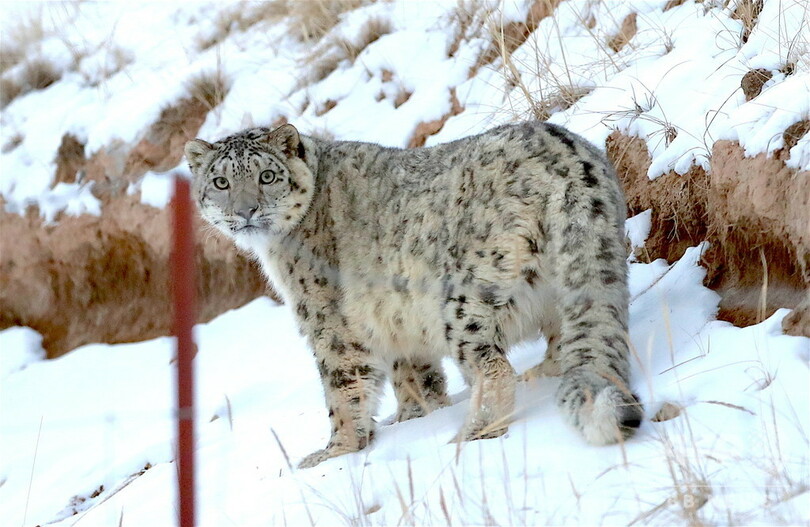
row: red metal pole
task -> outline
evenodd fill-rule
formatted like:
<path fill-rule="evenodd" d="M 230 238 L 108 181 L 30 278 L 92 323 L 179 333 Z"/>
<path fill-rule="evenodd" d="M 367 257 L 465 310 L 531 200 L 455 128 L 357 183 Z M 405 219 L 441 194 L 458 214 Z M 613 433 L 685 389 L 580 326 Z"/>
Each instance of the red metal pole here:
<path fill-rule="evenodd" d="M 175 176 L 174 195 L 171 203 L 173 223 L 173 245 L 171 257 L 171 287 L 173 300 L 174 332 L 177 344 L 177 421 L 178 457 L 177 464 L 178 472 L 179 526 L 184 527 L 193 527 L 195 523 L 194 446 L 193 367 L 192 360 L 195 353 L 192 331 L 195 320 L 195 292 L 194 241 L 189 182 L 180 176 Z"/>

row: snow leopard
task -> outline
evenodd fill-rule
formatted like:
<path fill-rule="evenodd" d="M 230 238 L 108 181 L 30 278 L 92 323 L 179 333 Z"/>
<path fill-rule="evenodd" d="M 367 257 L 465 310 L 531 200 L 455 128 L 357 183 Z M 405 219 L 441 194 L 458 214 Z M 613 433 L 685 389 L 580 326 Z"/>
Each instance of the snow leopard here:
<path fill-rule="evenodd" d="M 450 403 L 442 358 L 453 358 L 471 388 L 468 418 L 455 440 L 493 439 L 505 433 L 514 414 L 517 377 L 506 353 L 517 343 L 544 335 L 550 340 L 545 360 L 533 370 L 537 374 L 562 376 L 555 397 L 568 421 L 593 445 L 605 445 L 629 439 L 642 422 L 643 408 L 630 386 L 627 268 L 624 241 L 625 201 L 613 167 L 594 145 L 564 128 L 543 121 L 502 125 L 483 133 L 427 148 L 402 149 L 361 142 L 325 140 L 299 133 L 293 125 L 246 129 L 212 143 L 198 138 L 187 143 L 184 150 L 192 175 L 192 191 L 204 219 L 259 261 L 266 276 L 291 310 L 313 353 L 323 387 L 332 434 L 325 448 L 302 459 L 300 468 L 367 447 L 374 437 L 377 405 L 386 378 L 391 380 L 397 400 L 396 421 L 417 418 Z"/>

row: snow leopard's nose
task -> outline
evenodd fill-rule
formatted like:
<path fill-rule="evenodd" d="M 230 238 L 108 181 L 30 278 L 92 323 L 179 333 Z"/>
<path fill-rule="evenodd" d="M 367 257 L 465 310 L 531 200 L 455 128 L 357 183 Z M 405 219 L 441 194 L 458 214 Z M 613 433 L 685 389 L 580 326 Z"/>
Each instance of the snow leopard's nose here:
<path fill-rule="evenodd" d="M 257 210 L 259 206 L 253 206 L 255 207 L 244 208 L 236 211 L 236 214 L 246 220 L 250 220 L 251 218 Z"/>

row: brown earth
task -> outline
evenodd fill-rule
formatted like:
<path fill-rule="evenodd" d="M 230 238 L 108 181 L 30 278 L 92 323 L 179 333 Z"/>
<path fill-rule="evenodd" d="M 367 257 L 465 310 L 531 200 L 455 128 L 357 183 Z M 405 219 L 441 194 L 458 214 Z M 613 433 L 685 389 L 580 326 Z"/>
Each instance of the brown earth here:
<path fill-rule="evenodd" d="M 631 215 L 652 208 L 652 230 L 641 256 L 651 259 L 664 258 L 670 262 L 678 259 L 686 248 L 707 239 L 712 245 L 703 258 L 708 271 L 705 284 L 721 293 L 719 318 L 741 326 L 753 324 L 771 315 L 775 309 L 783 307 L 794 308 L 807 302 L 810 283 L 810 174 L 785 167 L 787 149 L 783 148 L 770 157 L 763 154 L 745 158 L 743 148 L 736 142 L 717 141 L 712 150 L 710 175 L 696 166 L 684 175 L 670 173 L 650 181 L 646 175 L 650 160 L 645 140 L 614 133 L 608 138 L 607 151 L 616 168 L 625 190 Z M 803 307 L 784 320 L 784 329 L 792 334 L 810 334 L 810 309 Z"/>
<path fill-rule="evenodd" d="M 749 70 L 741 79 L 741 87 L 746 101 L 750 101 L 760 94 L 765 83 L 772 78 L 772 72 L 766 69 L 760 69 L 762 68 Z"/>
<path fill-rule="evenodd" d="M 102 215 L 60 216 L 54 225 L 44 225 L 36 210 L 31 208 L 25 217 L 7 213 L 0 203 L 0 329 L 17 325 L 29 326 L 41 333 L 48 357 L 56 357 L 80 345 L 95 342 L 117 343 L 142 340 L 170 334 L 170 315 L 168 261 L 170 248 L 169 211 L 140 203 L 139 196 L 125 194 L 129 183 L 138 181 L 148 170 L 168 170 L 180 163 L 184 142 L 194 137 L 204 120 L 208 109 L 196 99 L 185 99 L 164 110 L 159 118 L 133 146 L 116 143 L 85 158 L 85 147 L 75 136 L 65 135 L 57 154 L 55 182 L 93 181 L 93 194 L 102 201 Z M 203 222 L 196 217 L 197 236 L 196 250 L 198 305 L 198 322 L 206 321 L 229 309 L 233 309 L 263 294 L 275 295 L 267 287 L 256 265 L 237 253 L 230 241 L 203 228 Z"/>
<path fill-rule="evenodd" d="M 628 44 L 637 32 L 637 14 L 634 12 L 626 16 L 623 20 L 617 34 L 613 36 L 608 40 L 607 44 L 614 52 L 618 52 Z"/>
<path fill-rule="evenodd" d="M 432 121 L 423 122 L 418 124 L 408 144 L 408 148 L 423 147 L 428 137 L 437 133 L 442 129 L 447 120 L 451 117 L 459 114 L 464 110 L 457 98 L 455 88 L 451 88 L 450 93 L 451 107 L 450 112 L 444 115 L 440 118 Z"/>
<path fill-rule="evenodd" d="M 63 216 L 57 224 L 45 227 L 35 210 L 25 217 L 0 211 L 0 328 L 19 325 L 31 327 L 43 335 L 43 345 L 50 357 L 56 357 L 78 346 L 93 342 L 113 343 L 137 341 L 170 334 L 169 272 L 170 220 L 168 209 L 157 209 L 140 203 L 137 196 L 123 196 L 106 202 L 102 217 L 87 215 L 75 217 Z M 207 321 L 226 310 L 238 307 L 266 292 L 265 284 L 258 269 L 233 249 L 231 242 L 201 230 L 201 220 L 197 219 L 196 263 L 197 267 L 198 321 Z"/>

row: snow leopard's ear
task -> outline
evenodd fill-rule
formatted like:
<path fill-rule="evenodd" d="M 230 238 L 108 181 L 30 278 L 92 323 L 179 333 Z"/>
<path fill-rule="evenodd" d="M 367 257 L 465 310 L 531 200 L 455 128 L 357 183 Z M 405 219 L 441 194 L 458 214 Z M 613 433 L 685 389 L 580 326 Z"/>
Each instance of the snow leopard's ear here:
<path fill-rule="evenodd" d="M 184 150 L 191 171 L 194 172 L 202 165 L 206 154 L 207 154 L 213 150 L 213 145 L 201 139 L 194 139 L 186 143 Z"/>
<path fill-rule="evenodd" d="M 269 133 L 266 137 L 267 142 L 272 145 L 281 149 L 284 154 L 288 157 L 298 157 L 303 159 L 305 155 L 304 147 L 300 140 L 299 131 L 291 124 L 285 124 Z"/>

